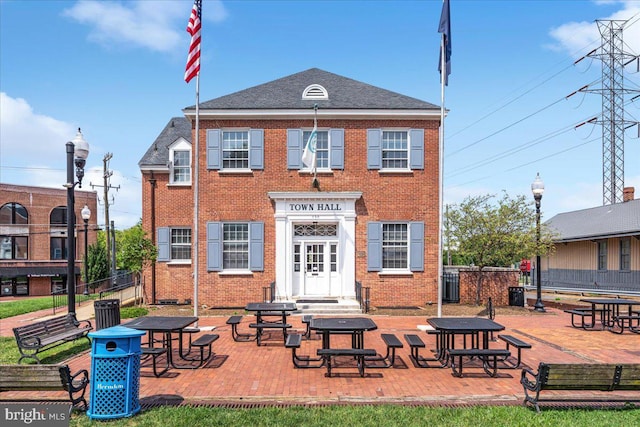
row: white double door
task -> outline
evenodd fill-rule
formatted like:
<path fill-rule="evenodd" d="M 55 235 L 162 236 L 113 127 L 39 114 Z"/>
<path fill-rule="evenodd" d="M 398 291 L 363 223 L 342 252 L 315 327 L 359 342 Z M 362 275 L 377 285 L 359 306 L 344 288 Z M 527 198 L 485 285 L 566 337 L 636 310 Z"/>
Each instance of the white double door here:
<path fill-rule="evenodd" d="M 302 295 L 307 296 L 331 296 L 332 283 L 336 284 L 339 283 L 338 268 L 338 240 L 319 240 L 317 241 L 301 241 L 294 243 L 294 253 L 295 258 L 294 263 L 295 273 Z"/>

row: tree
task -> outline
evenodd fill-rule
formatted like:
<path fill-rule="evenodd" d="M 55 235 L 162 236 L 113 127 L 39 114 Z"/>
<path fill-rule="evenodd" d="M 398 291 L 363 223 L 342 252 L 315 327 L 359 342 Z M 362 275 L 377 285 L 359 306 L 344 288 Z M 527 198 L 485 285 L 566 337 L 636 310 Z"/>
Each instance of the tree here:
<path fill-rule="evenodd" d="M 106 248 L 104 244 L 98 241 L 88 247 L 87 253 L 88 267 L 87 265 L 88 275 L 88 282 L 92 288 L 97 287 L 99 281 L 108 278 L 110 274 L 109 263 L 107 259 Z"/>
<path fill-rule="evenodd" d="M 468 197 L 458 205 L 454 205 L 447 211 L 447 220 L 457 248 L 458 255 L 473 262 L 479 269 L 476 291 L 476 305 L 480 304 L 484 269 L 488 267 L 508 267 L 524 258 L 530 258 L 539 252 L 541 255 L 551 253 L 554 249 L 552 241 L 553 236 L 548 228 L 541 224 L 541 234 L 539 246 L 536 241 L 536 216 L 535 207 L 522 195 L 510 198 L 505 192 L 500 200 L 494 195 Z"/>
<path fill-rule="evenodd" d="M 116 232 L 116 242 L 117 252 L 116 261 L 118 268 L 132 272 L 139 272 L 145 267 L 156 260 L 157 250 L 152 241 L 146 237 L 146 233 L 143 229 L 141 220 L 136 225 L 128 229 Z"/>

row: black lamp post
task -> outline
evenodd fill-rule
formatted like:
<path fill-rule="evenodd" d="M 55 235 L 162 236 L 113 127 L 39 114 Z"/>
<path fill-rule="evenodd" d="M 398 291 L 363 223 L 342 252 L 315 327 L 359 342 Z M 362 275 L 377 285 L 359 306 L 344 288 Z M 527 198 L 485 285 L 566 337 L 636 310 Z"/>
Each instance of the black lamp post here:
<path fill-rule="evenodd" d="M 89 295 L 88 274 L 88 223 L 90 219 L 91 215 L 91 211 L 86 204 L 81 211 L 81 215 L 84 222 L 84 278 L 85 284 L 84 295 Z"/>
<path fill-rule="evenodd" d="M 539 244 L 540 246 L 540 211 L 541 201 L 544 190 L 544 184 L 538 173 L 534 181 L 531 186 L 532 191 L 536 205 L 536 284 L 537 298 L 534 306 L 534 310 L 540 312 L 544 312 L 546 311 L 543 304 L 541 296 L 541 260 Z"/>
<path fill-rule="evenodd" d="M 81 182 L 84 175 L 84 168 L 89 152 L 89 145 L 84 139 L 79 127 L 76 137 L 73 140 L 66 143 L 67 165 L 67 181 L 64 185 L 67 189 L 67 284 L 68 306 L 68 313 L 75 313 L 75 257 L 76 253 L 75 236 L 75 207 L 74 188 L 77 184 L 81 189 Z M 75 175 L 79 181 L 75 182 L 74 175 L 74 163 L 76 168 Z"/>

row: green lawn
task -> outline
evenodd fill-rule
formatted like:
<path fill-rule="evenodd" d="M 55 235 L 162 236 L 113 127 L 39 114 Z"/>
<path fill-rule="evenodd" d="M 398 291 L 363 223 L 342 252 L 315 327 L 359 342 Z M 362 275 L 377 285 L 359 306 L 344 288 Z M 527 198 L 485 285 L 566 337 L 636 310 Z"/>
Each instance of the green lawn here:
<path fill-rule="evenodd" d="M 145 411 L 130 418 L 125 418 L 99 423 L 106 426 L 170 426 L 174 427 L 225 426 L 252 426 L 332 427 L 336 426 L 359 427 L 415 426 L 422 427 L 429 426 L 466 427 L 470 426 L 489 427 L 521 426 L 525 427 L 548 426 L 626 426 L 637 425 L 640 415 L 640 409 L 610 410 L 578 410 L 544 409 L 539 415 L 532 409 L 519 406 L 478 407 L 462 408 L 430 407 L 425 406 L 409 407 L 395 405 L 355 406 L 339 405 L 337 406 L 297 407 L 278 408 L 273 406 L 256 409 L 233 409 L 209 407 L 160 407 Z M 97 425 L 84 414 L 75 413 L 71 421 L 71 426 L 84 426 Z"/>

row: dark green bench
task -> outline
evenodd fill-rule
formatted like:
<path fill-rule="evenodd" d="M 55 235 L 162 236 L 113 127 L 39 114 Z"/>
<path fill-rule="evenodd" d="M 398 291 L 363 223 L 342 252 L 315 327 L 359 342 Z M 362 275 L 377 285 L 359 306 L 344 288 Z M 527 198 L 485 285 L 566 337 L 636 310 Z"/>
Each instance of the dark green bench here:
<path fill-rule="evenodd" d="M 525 396 L 523 404 L 529 403 L 535 406 L 536 411 L 540 412 L 539 401 L 554 402 L 581 401 L 592 402 L 602 401 L 607 402 L 619 402 L 623 403 L 640 401 L 640 393 L 633 396 L 614 399 L 608 396 L 604 396 L 600 399 L 590 393 L 588 398 L 576 396 L 575 391 L 600 391 L 604 392 L 621 391 L 640 391 L 640 364 L 574 364 L 570 363 L 554 364 L 540 362 L 537 373 L 527 368 L 523 368 L 520 381 L 523 386 Z M 560 390 L 573 392 L 566 398 L 552 398 L 540 399 L 540 393 L 545 390 Z"/>

